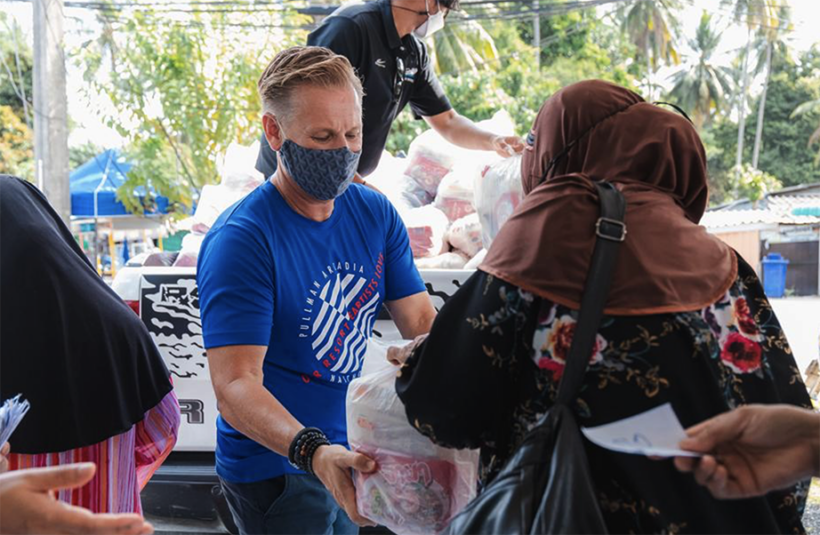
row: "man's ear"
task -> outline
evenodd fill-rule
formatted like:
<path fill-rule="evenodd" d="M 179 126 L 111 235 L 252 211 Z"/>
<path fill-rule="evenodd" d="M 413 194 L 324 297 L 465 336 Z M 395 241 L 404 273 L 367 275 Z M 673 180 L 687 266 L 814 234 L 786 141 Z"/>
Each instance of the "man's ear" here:
<path fill-rule="evenodd" d="M 280 149 L 284 141 L 284 136 L 277 120 L 272 114 L 267 113 L 263 115 L 262 120 L 265 137 L 272 150 L 277 151 Z"/>

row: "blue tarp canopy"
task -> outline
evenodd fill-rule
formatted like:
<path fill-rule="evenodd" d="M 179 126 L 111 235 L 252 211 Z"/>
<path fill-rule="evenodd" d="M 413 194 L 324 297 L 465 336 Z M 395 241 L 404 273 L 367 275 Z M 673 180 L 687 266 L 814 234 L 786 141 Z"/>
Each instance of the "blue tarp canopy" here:
<path fill-rule="evenodd" d="M 127 179 L 126 174 L 132 167 L 131 163 L 126 161 L 117 149 L 109 149 L 96 156 L 70 173 L 71 215 L 82 217 L 104 217 L 132 215 L 116 197 L 116 191 Z M 168 198 L 157 195 L 150 189 L 155 209 L 145 211 L 145 215 L 157 215 L 167 213 L 168 205 Z M 145 195 L 145 189 L 141 187 L 135 190 L 136 194 L 143 199 Z"/>

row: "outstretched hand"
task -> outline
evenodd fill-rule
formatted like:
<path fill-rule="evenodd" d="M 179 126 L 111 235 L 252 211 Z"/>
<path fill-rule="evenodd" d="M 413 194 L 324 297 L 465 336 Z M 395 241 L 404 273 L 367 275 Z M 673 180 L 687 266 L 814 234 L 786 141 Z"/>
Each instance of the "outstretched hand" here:
<path fill-rule="evenodd" d="M 737 499 L 759 496 L 774 490 L 787 487 L 802 479 L 820 474 L 820 415 L 807 410 L 785 405 L 749 405 L 717 416 L 687 430 L 688 438 L 680 443 L 681 449 L 705 454 L 700 459 L 681 457 L 675 459 L 675 465 L 681 472 L 692 472 L 697 482 L 707 488 L 715 498 Z"/>
<path fill-rule="evenodd" d="M 54 496 L 55 491 L 82 487 L 93 478 L 96 468 L 93 462 L 44 468 L 36 468 L 13 471 L 0 475 L 0 499 L 4 511 L 0 518 L 0 534 L 101 534 L 146 535 L 153 533 L 153 527 L 138 514 L 94 514 L 85 509 L 60 502 Z"/>

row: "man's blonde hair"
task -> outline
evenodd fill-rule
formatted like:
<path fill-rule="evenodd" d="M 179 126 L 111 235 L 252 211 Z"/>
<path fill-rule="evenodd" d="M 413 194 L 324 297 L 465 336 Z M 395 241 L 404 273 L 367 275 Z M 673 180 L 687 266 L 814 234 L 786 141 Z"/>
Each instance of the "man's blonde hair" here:
<path fill-rule="evenodd" d="M 356 93 L 360 103 L 364 93 L 361 81 L 356 75 L 348 59 L 324 47 L 306 46 L 298 46 L 286 49 L 277 54 L 267 67 L 258 82 L 258 91 L 262 101 L 263 113 L 271 113 L 278 118 L 288 116 L 292 109 L 292 98 L 298 87 L 308 85 L 324 87 L 339 87 L 352 86 Z"/>

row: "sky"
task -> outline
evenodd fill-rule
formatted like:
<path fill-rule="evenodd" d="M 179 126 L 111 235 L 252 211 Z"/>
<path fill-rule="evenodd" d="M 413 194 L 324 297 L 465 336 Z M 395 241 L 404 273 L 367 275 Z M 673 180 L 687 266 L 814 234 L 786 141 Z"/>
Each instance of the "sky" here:
<path fill-rule="evenodd" d="M 80 69 L 69 64 L 67 86 L 69 114 L 76 126 L 72 131 L 68 144 L 73 146 L 90 142 L 105 148 L 120 147 L 123 139 L 114 131 L 104 125 L 93 108 L 81 95 L 84 84 Z M 713 14 L 713 21 L 723 32 L 720 47 L 715 59 L 717 63 L 727 65 L 736 57 L 738 50 L 744 47 L 746 40 L 746 28 L 732 20 L 730 9 L 720 6 L 719 0 L 682 0 L 684 7 L 682 14 L 682 32 L 684 39 L 692 39 L 704 9 Z M 795 50 L 803 51 L 820 42 L 820 32 L 817 27 L 820 20 L 820 0 L 788 0 L 792 8 L 793 29 L 787 39 Z M 68 8 L 66 12 L 66 45 L 70 50 L 93 36 L 95 25 L 93 15 L 90 11 Z M 30 44 L 32 40 L 32 9 L 30 3 L 12 2 L 0 0 L 0 10 L 14 17 L 26 33 Z M 683 43 L 680 47 L 685 62 L 694 55 Z M 659 71 L 656 81 L 663 82 L 672 70 L 668 68 Z M 758 90 L 754 84 L 751 91 Z"/>

